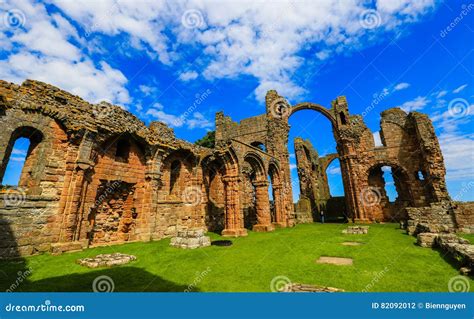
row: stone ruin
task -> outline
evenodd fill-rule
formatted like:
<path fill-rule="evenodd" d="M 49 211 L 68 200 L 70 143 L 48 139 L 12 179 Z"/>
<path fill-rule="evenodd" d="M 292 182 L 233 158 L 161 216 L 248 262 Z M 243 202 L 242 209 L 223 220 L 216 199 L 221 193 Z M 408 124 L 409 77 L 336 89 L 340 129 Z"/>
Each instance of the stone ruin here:
<path fill-rule="evenodd" d="M 136 260 L 136 256 L 119 253 L 114 253 L 110 254 L 100 254 L 94 257 L 90 258 L 83 258 L 77 260 L 77 264 L 90 268 L 109 267 L 117 266 L 126 264 Z"/>
<path fill-rule="evenodd" d="M 345 234 L 367 234 L 369 229 L 369 226 L 350 226 L 343 230 L 342 229 L 342 233 Z"/>
<path fill-rule="evenodd" d="M 433 225 L 443 224 L 449 214 L 449 231 L 473 231 L 472 204 L 451 202 L 446 188 L 444 162 L 433 126 L 427 115 L 416 112 L 406 113 L 397 107 L 382 112 L 380 134 L 383 146 L 375 146 L 373 134 L 364 123 L 362 116 L 350 114 L 346 97 L 337 97 L 328 108 L 318 104 L 306 102 L 292 105 L 275 91 L 269 91 L 266 96 L 266 113 L 237 122 L 220 112 L 216 114 L 215 148 L 200 147 L 176 138 L 172 129 L 160 122 L 152 122 L 147 126 L 132 114 L 120 107 L 106 103 L 91 104 L 78 97 L 53 86 L 37 81 L 27 80 L 21 85 L 0 81 L 0 179 L 2 182 L 16 139 L 29 138 L 30 144 L 17 188 L 4 186 L 0 187 L 0 257 L 12 257 L 47 252 L 58 253 L 90 247 L 128 242 L 157 240 L 176 236 L 180 230 L 199 228 L 233 237 L 247 235 L 247 229 L 267 232 L 279 227 L 292 227 L 297 223 L 314 221 L 318 211 L 324 208 L 333 218 L 363 223 L 406 220 L 412 228 L 427 222 Z M 320 158 L 305 141 L 296 142 L 302 199 L 294 206 L 289 161 L 288 139 L 290 127 L 287 120 L 295 113 L 307 109 L 318 112 L 331 122 L 337 153 Z M 335 157 L 340 161 L 345 197 L 333 199 L 328 192 L 325 169 Z M 399 197 L 391 203 L 385 194 L 382 167 L 391 167 Z M 433 207 L 441 207 L 439 214 L 432 213 Z M 269 199 L 269 188 L 274 200 Z"/>
<path fill-rule="evenodd" d="M 205 236 L 205 229 L 188 229 L 186 230 L 179 230 L 176 237 L 173 237 L 170 242 L 170 245 L 174 247 L 188 249 L 193 249 L 197 248 L 211 246 L 211 241 L 209 236 Z"/>
<path fill-rule="evenodd" d="M 322 293 L 326 293 L 345 292 L 343 291 L 345 290 L 332 287 L 317 286 L 313 285 L 296 283 L 289 283 L 284 286 L 279 292 L 303 292 Z"/>

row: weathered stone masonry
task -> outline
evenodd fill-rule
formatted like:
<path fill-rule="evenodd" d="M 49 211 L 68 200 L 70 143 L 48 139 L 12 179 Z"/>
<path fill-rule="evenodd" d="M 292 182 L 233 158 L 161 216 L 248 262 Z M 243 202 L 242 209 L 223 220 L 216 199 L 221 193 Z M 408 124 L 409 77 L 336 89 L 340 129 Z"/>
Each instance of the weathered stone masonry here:
<path fill-rule="evenodd" d="M 294 209 L 290 176 L 288 144 L 288 117 L 302 109 L 312 109 L 323 114 L 331 121 L 337 145 L 336 157 L 340 160 L 345 192 L 345 208 L 350 218 L 359 221 L 382 221 L 400 219 L 407 214 L 404 207 L 425 207 L 431 204 L 449 200 L 444 179 L 445 172 L 442 155 L 431 123 L 427 116 L 416 112 L 407 114 L 399 109 L 391 109 L 382 113 L 381 134 L 384 147 L 375 147 L 372 135 L 359 116 L 350 115 L 345 97 L 338 97 L 329 109 L 313 103 L 303 103 L 292 106 L 274 91 L 269 91 L 266 98 L 267 113 L 236 123 L 222 113 L 216 113 L 216 147 L 212 149 L 197 146 L 176 138 L 172 129 L 160 122 L 152 122 L 148 127 L 133 115 L 119 107 L 105 103 L 92 105 L 78 97 L 42 82 L 27 80 L 21 86 L 0 80 L 0 179 L 4 175 L 15 141 L 21 137 L 29 138 L 30 146 L 18 188 L 0 188 L 0 256 L 8 257 L 46 252 L 58 253 L 93 246 L 135 241 L 155 240 L 176 235 L 178 231 L 201 228 L 221 233 L 225 236 L 245 236 L 248 228 L 257 231 L 271 231 L 277 227 L 290 227 L 300 221 Z M 394 204 L 388 203 L 379 188 L 381 181 L 380 168 L 385 165 L 392 167 L 400 197 Z M 322 189 L 311 200 L 319 200 L 316 206 L 329 200 L 327 190 Z M 322 166 L 318 176 L 325 176 L 324 168 L 330 160 L 322 158 L 318 163 Z M 366 200 L 373 192 L 380 198 L 375 204 Z M 463 211 L 462 222 L 468 223 L 470 214 Z M 315 194 L 311 185 L 305 192 Z M 269 201 L 269 188 L 274 199 Z"/>

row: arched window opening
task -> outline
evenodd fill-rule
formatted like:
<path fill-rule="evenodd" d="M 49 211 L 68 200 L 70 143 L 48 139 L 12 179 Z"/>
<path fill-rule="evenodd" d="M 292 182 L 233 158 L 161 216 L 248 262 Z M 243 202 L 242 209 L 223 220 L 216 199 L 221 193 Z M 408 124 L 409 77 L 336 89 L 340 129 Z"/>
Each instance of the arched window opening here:
<path fill-rule="evenodd" d="M 308 160 L 312 160 L 310 159 L 312 158 L 309 150 L 305 147 L 304 148 L 305 155 Z"/>
<path fill-rule="evenodd" d="M 21 137 L 16 140 L 11 151 L 10 157 L 8 161 L 3 179 L 1 184 L 7 186 L 19 186 L 22 175 L 30 146 L 32 144 L 28 138 Z"/>
<path fill-rule="evenodd" d="M 388 166 L 384 166 L 382 167 L 383 175 L 383 179 L 385 183 L 384 186 L 385 192 L 388 198 L 389 202 L 395 202 L 395 201 L 398 197 L 398 193 L 396 187 L 393 173 L 392 168 Z"/>
<path fill-rule="evenodd" d="M 264 144 L 260 142 L 252 142 L 251 145 L 252 146 L 257 148 L 264 152 L 266 152 L 266 149 Z"/>
<path fill-rule="evenodd" d="M 120 139 L 117 143 L 116 147 L 116 151 L 115 156 L 116 161 L 123 162 L 128 162 L 129 155 L 130 151 L 130 144 L 127 140 L 123 139 Z"/>
<path fill-rule="evenodd" d="M 344 112 L 341 111 L 339 115 L 340 115 L 340 119 L 342 124 L 344 125 L 347 124 L 346 116 L 345 116 Z"/>
<path fill-rule="evenodd" d="M 0 177 L 1 185 L 15 186 L 29 188 L 33 187 L 37 181 L 38 174 L 42 172 L 42 170 L 35 170 L 35 166 L 38 164 L 39 150 L 38 145 L 43 141 L 43 134 L 38 130 L 32 127 L 26 126 L 18 128 L 12 132 L 10 139 L 4 151 L 4 157 L 0 159 Z"/>
<path fill-rule="evenodd" d="M 415 175 L 417 179 L 417 180 L 422 181 L 426 180 L 425 179 L 425 175 L 424 172 L 420 170 L 419 172 L 418 170 L 415 174 Z"/>
<path fill-rule="evenodd" d="M 329 188 L 329 195 L 332 197 L 344 197 L 344 190 L 341 171 L 339 159 L 337 157 L 327 166 L 325 175 L 322 175 L 323 178 L 323 183 L 327 184 Z"/>
<path fill-rule="evenodd" d="M 171 165 L 170 176 L 170 188 L 169 193 L 172 194 L 176 192 L 178 181 L 180 176 L 181 166 L 181 162 L 178 160 L 174 160 Z"/>
<path fill-rule="evenodd" d="M 271 176 L 269 175 L 268 174 L 268 179 L 269 185 L 268 189 L 269 201 L 270 209 L 271 221 L 274 222 L 276 221 L 275 212 L 275 207 L 274 190 Z"/>

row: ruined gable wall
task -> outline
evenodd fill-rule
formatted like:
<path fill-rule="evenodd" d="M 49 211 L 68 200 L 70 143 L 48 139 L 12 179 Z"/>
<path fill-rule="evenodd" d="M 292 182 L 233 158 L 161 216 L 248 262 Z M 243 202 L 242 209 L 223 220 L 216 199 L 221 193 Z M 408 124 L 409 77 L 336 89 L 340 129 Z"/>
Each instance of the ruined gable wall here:
<path fill-rule="evenodd" d="M 68 142 L 68 138 L 62 127 L 53 119 L 34 113 L 28 113 L 15 109 L 8 109 L 0 119 L 3 124 L 3 129 L 0 133 L 0 159 L 3 163 L 1 170 L 5 170 L 8 157 L 7 150 L 12 148 L 15 141 L 11 135 L 23 128 L 34 128 L 35 136 L 41 135 L 41 140 L 27 157 L 17 190 L 5 189 L 0 190 L 0 217 L 3 221 L 0 225 L 0 255 L 11 256 L 18 254 L 27 255 L 39 252 L 49 251 L 51 243 L 58 241 L 62 219 L 59 213 L 61 203 L 60 198 L 65 195 L 63 191 L 68 159 L 77 156 L 77 147 Z M 19 136 L 29 137 L 32 131 L 29 129 Z"/>

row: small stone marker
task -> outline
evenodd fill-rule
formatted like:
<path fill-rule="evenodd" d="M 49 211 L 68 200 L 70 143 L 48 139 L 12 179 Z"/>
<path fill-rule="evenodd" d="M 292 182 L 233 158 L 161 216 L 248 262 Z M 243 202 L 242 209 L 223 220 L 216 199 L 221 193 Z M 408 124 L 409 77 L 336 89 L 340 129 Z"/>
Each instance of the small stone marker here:
<path fill-rule="evenodd" d="M 353 261 L 352 258 L 335 257 L 321 256 L 317 261 L 316 259 L 316 263 L 328 264 L 339 265 L 353 265 Z"/>
<path fill-rule="evenodd" d="M 210 246 L 211 242 L 210 237 L 205 236 L 205 229 L 189 229 L 187 230 L 182 230 L 178 231 L 177 236 L 171 239 L 170 245 L 174 247 L 188 249 L 194 249 L 196 248 Z"/>
<path fill-rule="evenodd" d="M 349 226 L 348 228 L 343 230 L 342 233 L 345 234 L 367 234 L 368 232 L 369 226 Z"/>
<path fill-rule="evenodd" d="M 101 254 L 96 256 L 92 258 L 88 258 L 78 259 L 76 262 L 80 265 L 85 266 L 89 268 L 109 267 L 126 264 L 137 259 L 136 256 L 119 253 L 113 253 L 111 254 Z"/>
<path fill-rule="evenodd" d="M 279 292 L 320 292 L 327 293 L 340 292 L 344 292 L 344 290 L 336 288 L 330 287 L 318 286 L 305 284 L 295 283 L 289 283 L 284 286 Z"/>
<path fill-rule="evenodd" d="M 347 242 L 343 242 L 342 245 L 347 246 L 356 246 L 363 245 L 363 243 L 359 242 L 355 242 L 349 241 Z"/>

